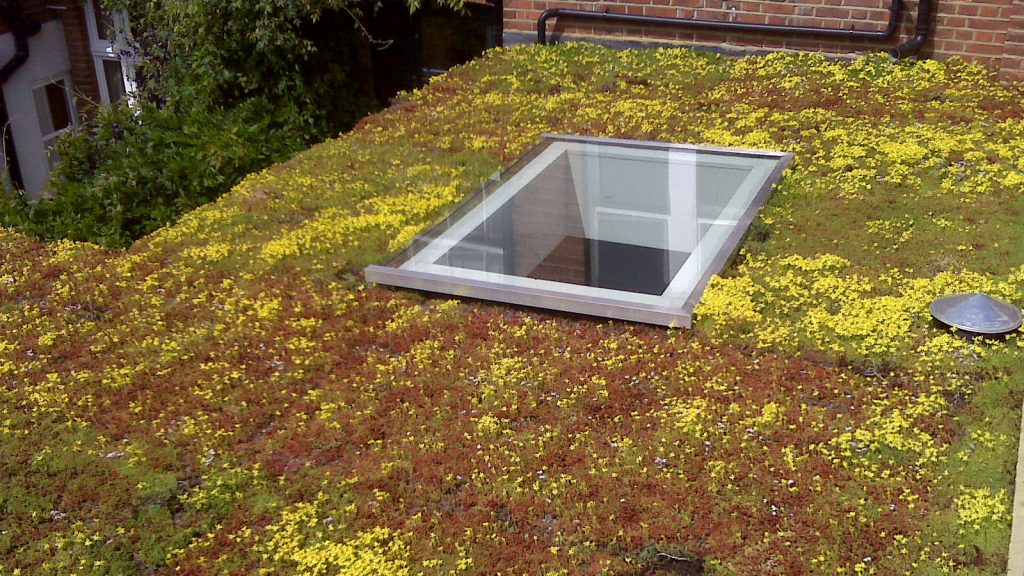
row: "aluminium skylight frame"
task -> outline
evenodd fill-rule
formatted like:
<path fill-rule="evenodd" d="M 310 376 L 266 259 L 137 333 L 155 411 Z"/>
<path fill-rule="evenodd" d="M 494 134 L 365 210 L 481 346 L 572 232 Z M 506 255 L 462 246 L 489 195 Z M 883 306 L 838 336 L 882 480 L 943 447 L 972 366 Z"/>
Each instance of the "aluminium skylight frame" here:
<path fill-rule="evenodd" d="M 675 327 L 691 328 L 693 312 L 710 278 L 724 267 L 736 250 L 754 218 L 769 196 L 773 187 L 793 158 L 793 153 L 605 138 L 544 134 L 542 143 L 528 151 L 521 159 L 466 200 L 448 216 L 402 251 L 386 265 L 370 265 L 365 271 L 367 281 L 417 290 L 587 315 Z M 740 188 L 747 186 L 752 195 L 745 198 L 735 192 L 726 208 L 738 209 L 739 217 L 726 223 L 728 230 L 718 220 L 708 225 L 704 236 L 700 236 L 692 253 L 677 271 L 663 294 L 655 295 L 560 282 L 439 264 L 440 259 L 504 206 L 562 155 L 572 151 L 580 155 L 600 147 L 622 157 L 658 152 L 666 153 L 667 163 L 690 164 L 695 175 L 699 160 L 707 163 L 701 165 L 744 166 L 743 159 L 775 162 L 769 167 L 752 168 Z M 692 257 L 707 250 L 709 258 Z M 731 203 L 746 204 L 742 208 Z"/>

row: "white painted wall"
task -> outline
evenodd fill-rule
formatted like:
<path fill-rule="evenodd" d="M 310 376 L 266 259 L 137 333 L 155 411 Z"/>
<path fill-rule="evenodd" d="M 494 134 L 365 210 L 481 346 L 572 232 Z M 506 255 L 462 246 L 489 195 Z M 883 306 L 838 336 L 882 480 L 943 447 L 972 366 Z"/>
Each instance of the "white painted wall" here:
<path fill-rule="evenodd" d="M 60 78 L 65 78 L 73 92 L 74 86 L 70 84 L 70 65 L 62 25 L 58 20 L 43 23 L 41 31 L 30 39 L 30 56 L 2 88 L 11 124 L 5 129 L 11 130 L 26 191 L 32 197 L 38 198 L 43 192 L 48 174 L 48 164 L 38 117 L 32 92 L 34 88 Z M 9 33 L 0 35 L 0 62 L 7 62 L 15 52 L 13 36 Z"/>

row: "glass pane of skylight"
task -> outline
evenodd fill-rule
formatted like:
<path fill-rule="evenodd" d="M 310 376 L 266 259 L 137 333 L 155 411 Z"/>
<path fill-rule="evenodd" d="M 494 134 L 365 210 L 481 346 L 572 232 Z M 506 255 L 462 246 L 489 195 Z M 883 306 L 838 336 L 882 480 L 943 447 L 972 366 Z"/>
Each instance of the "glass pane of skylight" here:
<path fill-rule="evenodd" d="M 529 152 L 520 162 L 406 250 L 390 265 L 367 268 L 368 281 L 546 308 L 669 325 L 688 326 L 694 305 L 710 276 L 724 265 L 791 156 L 785 153 L 715 149 L 659 143 L 547 135 L 543 143 Z"/>

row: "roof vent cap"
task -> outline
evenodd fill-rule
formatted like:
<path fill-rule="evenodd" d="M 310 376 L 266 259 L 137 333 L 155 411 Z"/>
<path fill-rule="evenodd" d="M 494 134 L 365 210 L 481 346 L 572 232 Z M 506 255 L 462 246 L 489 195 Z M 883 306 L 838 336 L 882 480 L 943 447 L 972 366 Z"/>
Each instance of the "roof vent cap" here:
<path fill-rule="evenodd" d="M 1005 301 L 980 293 L 966 293 L 945 296 L 935 299 L 930 306 L 931 313 L 939 322 L 970 333 L 982 335 L 1002 335 L 1016 330 L 1022 325 L 1022 313 L 1020 309 Z"/>

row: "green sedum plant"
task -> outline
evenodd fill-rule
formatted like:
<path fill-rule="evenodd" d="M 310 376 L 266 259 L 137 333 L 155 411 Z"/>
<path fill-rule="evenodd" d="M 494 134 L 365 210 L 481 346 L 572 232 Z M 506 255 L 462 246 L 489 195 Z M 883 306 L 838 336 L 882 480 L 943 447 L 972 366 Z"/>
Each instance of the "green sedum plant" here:
<path fill-rule="evenodd" d="M 740 60 L 681 49 L 617 51 L 579 44 L 505 48 L 447 74 L 346 134 L 246 178 L 230 192 L 121 252 L 63 240 L 48 244 L 0 229 L 0 487 L 0 574 L 284 574 L 545 575 L 683 573 L 704 565 L 704 574 L 1005 575 L 1024 376 L 1021 334 L 999 341 L 964 340 L 932 323 L 927 303 L 937 292 L 983 290 L 1023 304 L 1024 105 L 1020 86 L 1000 85 L 988 71 L 959 62 L 890 63 L 883 55 L 837 62 L 819 55 L 777 54 Z M 546 131 L 795 151 L 796 159 L 771 197 L 735 265 L 708 288 L 692 332 L 363 286 L 358 273 L 426 228 L 501 167 L 511 164 Z"/>

